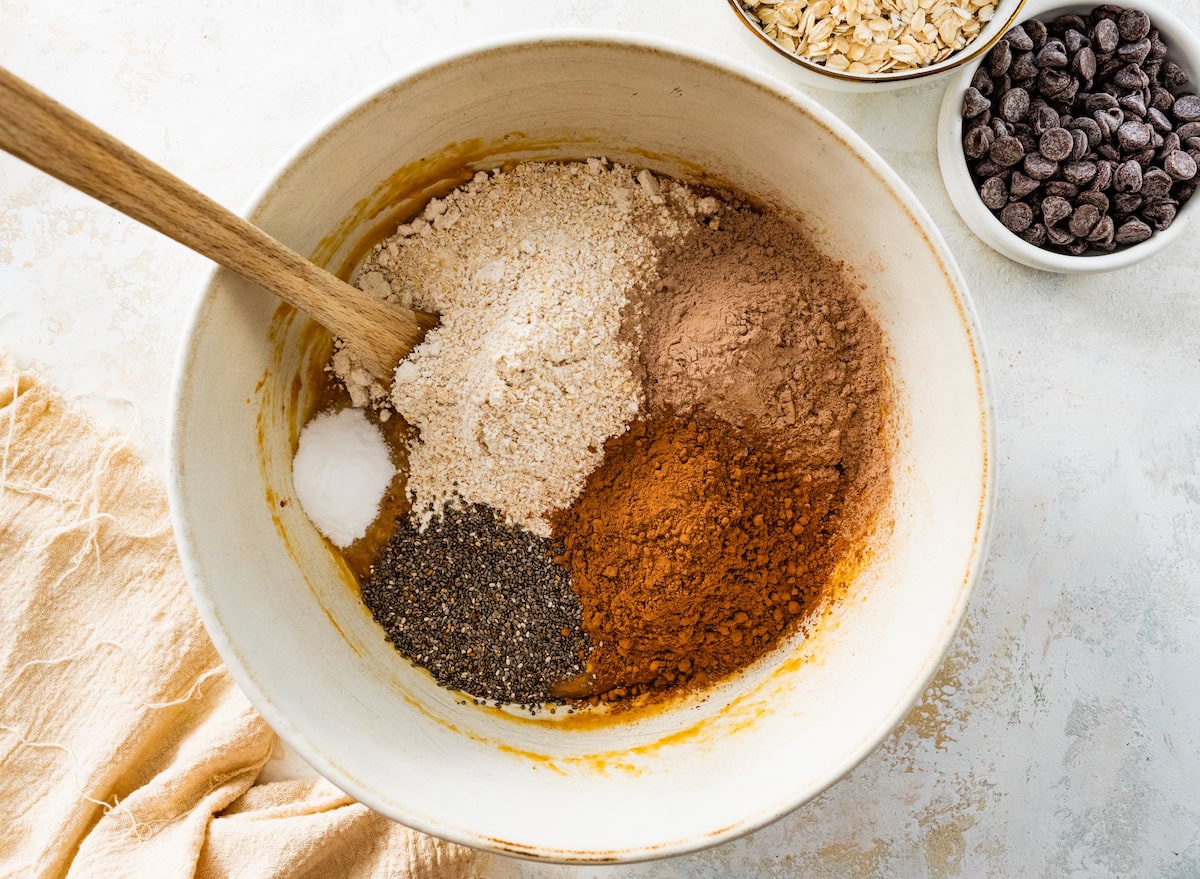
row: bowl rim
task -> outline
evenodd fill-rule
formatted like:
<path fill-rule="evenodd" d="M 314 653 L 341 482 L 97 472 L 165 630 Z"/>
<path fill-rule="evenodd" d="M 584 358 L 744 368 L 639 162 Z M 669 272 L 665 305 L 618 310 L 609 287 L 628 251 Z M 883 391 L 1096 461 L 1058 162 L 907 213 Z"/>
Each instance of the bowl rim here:
<path fill-rule="evenodd" d="M 992 37 L 985 41 L 976 40 L 941 61 L 922 67 L 883 73 L 859 74 L 833 70 L 788 51 L 764 33 L 761 27 L 754 22 L 738 0 L 726 0 L 738 19 L 762 42 L 778 55 L 808 71 L 833 80 L 860 85 L 907 83 L 956 70 L 962 65 L 975 60 L 991 49 L 1014 24 L 1029 0 L 1017 0 L 1015 7 L 1002 26 Z"/>
<path fill-rule="evenodd" d="M 937 225 L 913 191 L 866 141 L 831 111 L 787 83 L 750 66 L 711 51 L 671 39 L 611 30 L 572 28 L 510 34 L 475 42 L 438 54 L 370 86 L 342 104 L 280 160 L 250 198 L 241 214 L 253 221 L 292 167 L 334 130 L 388 89 L 475 55 L 526 49 L 543 44 L 573 43 L 671 54 L 741 79 L 788 102 L 811 117 L 858 154 L 900 202 L 920 228 L 950 282 L 976 372 L 983 465 L 975 537 L 952 613 L 946 618 L 940 639 L 932 644 L 921 667 L 881 720 L 841 762 L 830 766 L 817 782 L 779 801 L 759 806 L 733 825 L 708 833 L 702 830 L 682 838 L 618 851 L 567 851 L 529 845 L 511 846 L 481 833 L 417 813 L 398 814 L 369 787 L 369 782 L 351 776 L 318 748 L 260 684 L 243 655 L 221 625 L 216 601 L 204 582 L 189 523 L 182 512 L 188 489 L 183 474 L 185 434 L 181 427 L 190 384 L 195 347 L 219 277 L 226 271 L 217 265 L 205 274 L 184 328 L 170 388 L 167 457 L 167 489 L 180 558 L 193 600 L 207 631 L 230 674 L 262 717 L 316 772 L 371 809 L 415 830 L 458 844 L 499 854 L 564 864 L 631 863 L 699 851 L 742 837 L 787 815 L 841 780 L 883 742 L 921 697 L 951 650 L 988 557 L 996 498 L 996 435 L 994 401 L 986 345 L 964 276 Z"/>
<path fill-rule="evenodd" d="M 962 99 L 984 58 L 979 58 L 957 71 L 947 86 L 938 114 L 937 157 L 943 184 L 959 216 L 979 239 L 1001 255 L 1032 268 L 1063 274 L 1096 274 L 1122 269 L 1154 256 L 1183 237 L 1195 211 L 1192 199 L 1182 208 L 1166 231 L 1156 231 L 1149 239 L 1106 254 L 1078 255 L 1064 254 L 1034 246 L 1009 230 L 983 203 L 972 179 L 961 146 L 963 123 L 961 112 Z M 1200 76 L 1200 38 L 1176 15 L 1156 0 L 1138 0 L 1125 6 L 1147 12 L 1156 28 L 1165 21 L 1171 31 L 1172 54 L 1190 61 L 1188 73 Z M 1098 3 L 1066 2 L 1059 0 L 1031 0 L 1029 14 L 1021 23 L 1035 17 L 1095 8 Z"/>

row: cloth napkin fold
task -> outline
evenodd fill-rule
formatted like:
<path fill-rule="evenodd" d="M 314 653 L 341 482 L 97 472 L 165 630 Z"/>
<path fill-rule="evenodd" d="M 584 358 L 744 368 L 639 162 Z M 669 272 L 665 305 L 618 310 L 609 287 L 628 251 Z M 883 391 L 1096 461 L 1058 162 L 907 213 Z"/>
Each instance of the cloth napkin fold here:
<path fill-rule="evenodd" d="M 323 780 L 254 783 L 271 755 L 275 736 L 229 677 L 197 617 L 178 561 L 163 490 L 118 438 L 101 434 L 90 421 L 0 355 L 0 877 L 393 877 L 451 879 L 476 876 L 480 862 L 474 852 L 420 834 L 378 816 Z"/>

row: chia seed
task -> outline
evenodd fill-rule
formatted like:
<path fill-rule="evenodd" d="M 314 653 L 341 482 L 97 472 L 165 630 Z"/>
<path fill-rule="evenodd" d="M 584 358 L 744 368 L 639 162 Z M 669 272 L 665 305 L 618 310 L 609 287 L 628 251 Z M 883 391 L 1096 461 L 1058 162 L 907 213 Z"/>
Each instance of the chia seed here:
<path fill-rule="evenodd" d="M 525 705 L 565 702 L 552 694 L 555 687 L 583 673 L 591 645 L 582 628 L 582 608 L 565 569 L 551 560 L 562 550 L 555 542 L 503 522 L 491 508 L 477 505 L 462 509 L 447 509 L 421 532 L 413 522 L 404 519 L 376 561 L 362 589 L 363 600 L 399 652 L 428 671 L 442 685 L 484 700 Z"/>

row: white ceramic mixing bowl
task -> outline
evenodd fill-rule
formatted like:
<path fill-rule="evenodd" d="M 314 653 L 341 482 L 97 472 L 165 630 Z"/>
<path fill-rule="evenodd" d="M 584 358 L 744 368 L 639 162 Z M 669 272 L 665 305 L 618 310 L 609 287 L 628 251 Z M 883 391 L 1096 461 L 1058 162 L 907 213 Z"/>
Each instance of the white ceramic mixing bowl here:
<path fill-rule="evenodd" d="M 558 714 L 534 720 L 464 703 L 398 657 L 349 587 L 344 569 L 295 504 L 289 469 L 297 430 L 315 390 L 302 379 L 325 352 L 306 320 L 277 314 L 277 301 L 224 270 L 212 275 L 195 313 L 177 368 L 171 443 L 171 504 L 184 565 L 203 619 L 238 682 L 281 736 L 326 777 L 373 808 L 415 828 L 485 849 L 564 861 L 623 861 L 677 853 L 719 843 L 768 823 L 822 792 L 870 752 L 906 713 L 935 673 L 958 627 L 984 555 L 992 499 L 993 439 L 983 351 L 963 281 L 941 237 L 911 191 L 859 137 L 811 100 L 776 82 L 701 52 L 644 40 L 583 34 L 496 44 L 423 68 L 357 104 L 291 156 L 257 202 L 250 218 L 294 248 L 336 266 L 351 263 L 365 240 L 396 220 L 398 199 L 460 164 L 486 169 L 512 159 L 606 157 L 694 179 L 704 171 L 761 199 L 804 212 L 821 246 L 853 266 L 890 344 L 895 387 L 894 501 L 861 563 L 847 568 L 848 596 L 830 607 L 815 628 L 722 687 L 659 711 L 601 722 Z"/>

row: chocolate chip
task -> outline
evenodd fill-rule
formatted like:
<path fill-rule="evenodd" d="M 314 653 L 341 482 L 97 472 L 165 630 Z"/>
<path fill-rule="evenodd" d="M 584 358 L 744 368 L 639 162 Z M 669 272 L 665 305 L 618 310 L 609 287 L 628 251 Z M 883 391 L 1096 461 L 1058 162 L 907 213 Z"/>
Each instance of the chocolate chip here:
<path fill-rule="evenodd" d="M 987 207 L 997 211 L 1002 208 L 1008 203 L 1008 188 L 1004 180 L 997 176 L 987 178 L 980 188 L 981 199 Z"/>
<path fill-rule="evenodd" d="M 997 138 L 1011 136 L 1012 130 L 1007 122 L 1000 118 L 993 118 L 990 123 L 991 127 Z"/>
<path fill-rule="evenodd" d="M 1001 96 L 999 104 L 999 113 L 1007 120 L 1014 123 L 1024 118 L 1030 107 L 1030 98 L 1028 93 L 1025 89 L 1017 87 L 1009 90 Z"/>
<path fill-rule="evenodd" d="M 1048 226 L 1052 226 L 1072 215 L 1072 204 L 1064 197 L 1051 196 L 1042 200 L 1041 206 L 1044 223 Z"/>
<path fill-rule="evenodd" d="M 1085 109 L 1090 113 L 1098 111 L 1116 108 L 1119 106 L 1119 100 L 1114 96 L 1104 92 L 1097 92 L 1099 93 L 1089 94 L 1083 101 Z"/>
<path fill-rule="evenodd" d="M 1061 40 L 1051 39 L 1038 51 L 1035 61 L 1036 66 L 1040 68 L 1061 68 L 1067 66 L 1068 60 L 1065 48 Z"/>
<path fill-rule="evenodd" d="M 1066 227 L 1047 227 L 1047 238 L 1049 242 L 1060 247 L 1066 247 L 1074 242 L 1075 237 Z"/>
<path fill-rule="evenodd" d="M 1004 207 L 1000 213 L 1000 220 L 1010 231 L 1021 232 L 1029 228 L 1033 221 L 1033 210 L 1029 205 L 1023 202 L 1012 202 Z"/>
<path fill-rule="evenodd" d="M 1135 161 L 1127 161 L 1118 166 L 1114 174 L 1114 188 L 1121 193 L 1135 193 L 1141 189 L 1143 180 L 1142 167 Z"/>
<path fill-rule="evenodd" d="M 1024 52 L 1031 50 L 1035 47 L 1032 40 L 1021 25 L 1016 25 L 1007 32 L 1004 39 L 1010 44 L 1012 48 Z"/>
<path fill-rule="evenodd" d="M 1169 132 L 1163 139 L 1163 143 L 1160 145 L 1161 149 L 1161 154 L 1160 158 L 1165 158 L 1166 155 L 1172 152 L 1183 148 L 1180 136 L 1175 132 Z"/>
<path fill-rule="evenodd" d="M 1063 167 L 1063 176 L 1069 182 L 1081 186 L 1085 185 L 1091 181 L 1096 175 L 1097 168 L 1094 162 L 1083 160 L 1084 161 L 1073 162 Z"/>
<path fill-rule="evenodd" d="M 1119 99 L 1119 106 L 1124 112 L 1127 119 L 1132 118 L 1142 119 L 1146 116 L 1147 108 L 1144 98 L 1140 92 L 1134 92 Z"/>
<path fill-rule="evenodd" d="M 1120 16 L 1118 22 L 1119 35 L 1123 41 L 1137 41 L 1147 36 L 1151 25 L 1149 17 L 1144 11 L 1133 9 L 1126 9 Z"/>
<path fill-rule="evenodd" d="M 1144 166 L 1149 166 L 1156 159 L 1156 152 L 1153 147 L 1147 146 L 1147 148 L 1133 153 L 1127 154 L 1126 158 L 1132 159 L 1138 162 Z"/>
<path fill-rule="evenodd" d="M 1126 121 L 1120 125 L 1116 132 L 1119 145 L 1123 150 L 1132 151 L 1143 149 L 1149 144 L 1152 131 L 1151 127 L 1145 123 L 1137 121 Z"/>
<path fill-rule="evenodd" d="M 1012 65 L 1010 69 L 1010 74 L 1013 79 L 1023 81 L 1037 76 L 1038 70 L 1035 63 L 1035 53 L 1031 51 L 1027 51 L 1021 53 L 1014 58 Z"/>
<path fill-rule="evenodd" d="M 1071 132 L 1073 143 L 1072 151 L 1069 157 L 1071 161 L 1077 161 L 1085 157 L 1089 151 L 1088 139 L 1086 133 L 1081 130 L 1077 129 Z"/>
<path fill-rule="evenodd" d="M 1052 100 L 1066 100 L 1068 95 L 1072 90 L 1077 88 L 1077 81 L 1072 75 L 1060 70 L 1047 68 L 1040 71 L 1037 80 L 1037 86 L 1043 95 Z"/>
<path fill-rule="evenodd" d="M 1185 95 L 1176 99 L 1172 107 L 1172 113 L 1175 119 L 1181 122 L 1189 122 L 1200 121 L 1200 96 L 1194 95 Z"/>
<path fill-rule="evenodd" d="M 989 155 L 992 161 L 1003 167 L 1015 165 L 1024 157 L 1025 152 L 1019 140 L 1010 136 L 996 138 L 989 150 Z"/>
<path fill-rule="evenodd" d="M 1064 180 L 1051 180 L 1046 183 L 1044 188 L 1047 196 L 1057 196 L 1069 200 L 1075 198 L 1079 193 L 1079 187 Z"/>
<path fill-rule="evenodd" d="M 985 159 L 976 163 L 973 169 L 977 178 L 981 179 L 985 179 L 992 176 L 1002 176 L 1010 170 L 988 159 Z"/>
<path fill-rule="evenodd" d="M 991 107 L 991 101 L 980 93 L 974 86 L 968 88 L 964 96 L 963 103 L 962 114 L 964 118 L 972 118 L 976 117 Z"/>
<path fill-rule="evenodd" d="M 1172 124 L 1163 112 L 1154 107 L 1149 107 L 1146 112 L 1146 119 L 1153 128 L 1160 132 L 1166 133 L 1170 131 Z"/>
<path fill-rule="evenodd" d="M 1182 125 L 1175 132 L 1181 140 L 1185 140 L 1194 137 L 1200 136 L 1200 122 L 1190 122 Z"/>
<path fill-rule="evenodd" d="M 1071 67 L 1072 71 L 1082 79 L 1089 82 L 1093 80 L 1097 71 L 1097 62 L 1096 57 L 1093 51 L 1090 47 L 1083 47 L 1074 56 Z"/>
<path fill-rule="evenodd" d="M 1071 133 L 1062 127 L 1055 127 L 1047 130 L 1042 134 L 1038 142 L 1038 150 L 1044 158 L 1057 162 L 1067 159 L 1071 154 L 1074 145 Z"/>
<path fill-rule="evenodd" d="M 1176 150 L 1166 155 L 1163 161 L 1163 168 L 1173 179 L 1181 181 L 1191 180 L 1197 174 L 1197 167 L 1196 163 L 1189 154 L 1180 150 Z"/>
<path fill-rule="evenodd" d="M 1142 209 L 1141 216 L 1157 230 L 1162 231 L 1169 227 L 1176 215 L 1176 206 L 1172 201 L 1163 199 L 1150 204 Z"/>
<path fill-rule="evenodd" d="M 994 92 L 994 83 L 985 68 L 981 66 L 976 71 L 972 78 L 971 86 L 986 97 L 992 96 Z"/>
<path fill-rule="evenodd" d="M 1095 227 L 1101 216 L 1099 210 L 1092 204 L 1083 204 L 1074 210 L 1068 223 L 1068 230 L 1076 237 L 1086 236 Z"/>
<path fill-rule="evenodd" d="M 1166 45 L 1162 40 L 1158 30 L 1152 28 L 1149 35 L 1151 43 L 1151 50 L 1148 58 L 1156 60 L 1164 59 L 1167 53 L 1168 49 Z"/>
<path fill-rule="evenodd" d="M 1068 13 L 1060 16 L 1054 21 L 1052 29 L 1057 33 L 1062 33 L 1071 29 L 1080 30 L 1086 29 L 1086 23 L 1083 18 L 1077 15 Z"/>
<path fill-rule="evenodd" d="M 1096 155 L 1108 160 L 1115 161 L 1122 158 L 1117 147 L 1113 146 L 1112 143 L 1106 141 L 1098 146 L 1095 151 Z"/>
<path fill-rule="evenodd" d="M 1117 88 L 1110 81 L 1119 70 L 1123 68 L 1123 63 L 1113 55 L 1107 58 L 1102 58 L 1098 56 L 1098 63 L 1097 80 L 1106 83 L 1104 90 L 1116 94 Z"/>
<path fill-rule="evenodd" d="M 1030 19 L 1023 24 L 1024 29 L 1028 35 L 1032 42 L 1032 47 L 1035 51 L 1039 49 L 1045 44 L 1048 35 L 1048 31 L 1045 23 L 1038 19 Z"/>
<path fill-rule="evenodd" d="M 1166 196 L 1174 182 L 1172 177 L 1165 171 L 1159 168 L 1153 168 L 1144 172 L 1143 176 L 1142 195 L 1149 200 Z"/>
<path fill-rule="evenodd" d="M 1169 91 L 1160 87 L 1152 87 L 1150 105 L 1164 113 L 1168 112 L 1172 109 L 1175 99 L 1173 94 Z"/>
<path fill-rule="evenodd" d="M 1019 234 L 1025 241 L 1036 247 L 1042 247 L 1045 243 L 1047 239 L 1047 229 L 1042 223 L 1035 223 Z"/>
<path fill-rule="evenodd" d="M 1152 236 L 1152 229 L 1140 219 L 1134 218 L 1123 222 L 1115 233 L 1115 239 L 1117 243 L 1126 244 L 1135 244 L 1146 240 Z"/>
<path fill-rule="evenodd" d="M 1021 199 L 1035 191 L 1040 186 L 1040 181 L 1030 177 L 1019 170 L 1013 170 L 1010 182 L 1010 196 L 1014 199 Z"/>
<path fill-rule="evenodd" d="M 1118 106 L 1103 110 L 1099 110 L 1093 113 L 1093 118 L 1099 127 L 1101 134 L 1101 139 L 1108 139 L 1119 128 L 1124 121 L 1124 113 Z"/>
<path fill-rule="evenodd" d="M 1089 148 L 1092 149 L 1099 145 L 1104 136 L 1104 132 L 1099 124 L 1092 118 L 1083 117 L 1075 120 L 1070 127 L 1083 131 L 1086 134 Z"/>
<path fill-rule="evenodd" d="M 1109 19 L 1101 19 L 1095 26 L 1092 33 L 1092 38 L 1096 47 L 1106 54 L 1115 51 L 1120 41 L 1120 33 L 1117 24 Z"/>
<path fill-rule="evenodd" d="M 1090 45 L 1090 40 L 1078 29 L 1072 27 L 1066 29 L 1063 35 L 1063 42 L 1068 53 L 1072 55 L 1079 52 L 1083 48 Z"/>
<path fill-rule="evenodd" d="M 1023 168 L 1028 176 L 1036 180 L 1045 180 L 1055 175 L 1059 169 L 1059 164 L 1037 153 L 1032 154 L 1025 156 Z"/>
<path fill-rule="evenodd" d="M 1113 200 L 1113 209 L 1116 214 L 1121 215 L 1127 215 L 1133 213 L 1139 209 L 1144 201 L 1139 192 L 1121 192 L 1116 194 Z"/>
<path fill-rule="evenodd" d="M 1004 76 L 1009 70 L 1013 58 L 1011 44 L 1007 41 L 999 41 L 989 54 L 987 63 L 990 74 L 994 77 Z"/>
<path fill-rule="evenodd" d="M 966 133 L 963 144 L 964 153 L 968 158 L 976 159 L 986 155 L 995 138 L 994 134 L 989 126 L 977 126 Z"/>
<path fill-rule="evenodd" d="M 1113 77 L 1114 84 L 1121 88 L 1128 89 L 1140 89 L 1146 87 L 1149 83 L 1149 78 L 1138 64 L 1128 64 L 1118 70 Z"/>
<path fill-rule="evenodd" d="M 1032 109 L 1030 114 L 1031 126 L 1036 135 L 1042 135 L 1051 128 L 1060 127 L 1060 114 L 1051 107 L 1045 104 L 1041 104 Z"/>
<path fill-rule="evenodd" d="M 1091 242 L 1101 245 L 1111 243 L 1114 239 L 1115 232 L 1114 223 L 1111 217 L 1107 216 L 1102 216 L 1100 220 L 1088 235 L 1087 239 Z"/>
<path fill-rule="evenodd" d="M 1094 189 L 1090 189 L 1081 193 L 1076 200 L 1076 209 L 1079 205 L 1088 204 L 1097 208 L 1102 216 L 1108 212 L 1110 205 L 1108 197 L 1102 191 L 1098 191 Z"/>
<path fill-rule="evenodd" d="M 1179 65 L 1172 61 L 1168 60 L 1163 64 L 1161 76 L 1164 87 L 1171 90 L 1176 90 L 1181 88 L 1187 84 L 1189 80 L 1189 76 Z"/>
<path fill-rule="evenodd" d="M 1126 43 L 1119 46 L 1117 52 L 1117 57 L 1127 63 L 1142 64 L 1146 61 L 1151 49 L 1151 43 L 1149 39 L 1144 38 L 1133 42 Z"/>

